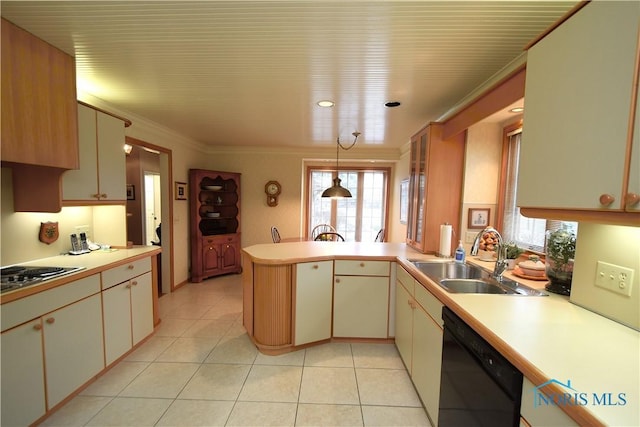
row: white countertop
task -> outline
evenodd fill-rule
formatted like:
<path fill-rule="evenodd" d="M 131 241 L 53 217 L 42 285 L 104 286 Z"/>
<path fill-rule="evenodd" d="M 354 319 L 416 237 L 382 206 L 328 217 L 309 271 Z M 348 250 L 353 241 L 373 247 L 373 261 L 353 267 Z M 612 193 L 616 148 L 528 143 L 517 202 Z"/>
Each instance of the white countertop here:
<path fill-rule="evenodd" d="M 60 286 L 67 283 L 96 273 L 122 263 L 140 258 L 154 255 L 161 252 L 161 248 L 157 246 L 135 246 L 135 247 L 123 249 L 99 250 L 80 255 L 62 255 L 44 258 L 22 263 L 14 264 L 25 266 L 84 267 L 83 269 L 77 272 L 39 283 L 38 284 L 5 292 L 0 296 L 0 302 L 5 303 L 55 287 Z"/>
<path fill-rule="evenodd" d="M 569 408 L 569 413 L 582 419 L 598 419 L 605 425 L 618 426 L 640 426 L 640 332 L 570 303 L 568 297 L 552 294 L 548 296 L 526 296 L 448 293 L 406 262 L 407 259 L 435 258 L 417 252 L 403 244 L 379 243 L 295 242 L 289 243 L 255 245 L 242 250 L 255 262 L 267 264 L 291 263 L 316 259 L 379 257 L 385 259 L 397 259 L 428 289 L 446 305 L 451 308 L 501 352 L 537 386 L 553 379 L 563 383 L 571 382 L 571 386 L 580 393 L 587 393 L 589 403 L 585 406 Z M 593 404 L 593 393 L 599 397 L 610 392 L 612 403 L 621 403 L 617 394 L 624 393 L 625 405 L 611 405 Z M 545 283 L 521 279 L 507 272 L 505 276 L 539 289 L 544 288 Z M 491 270 L 492 264 L 469 259 L 473 263 Z M 579 417 L 586 409 L 586 418 Z"/>

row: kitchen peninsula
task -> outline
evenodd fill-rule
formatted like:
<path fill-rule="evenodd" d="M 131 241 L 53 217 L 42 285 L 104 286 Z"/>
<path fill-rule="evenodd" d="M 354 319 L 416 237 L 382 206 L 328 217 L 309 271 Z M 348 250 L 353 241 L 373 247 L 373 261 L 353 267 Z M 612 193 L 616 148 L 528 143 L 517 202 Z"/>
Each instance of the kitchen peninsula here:
<path fill-rule="evenodd" d="M 243 249 L 244 325 L 261 352 L 277 354 L 336 338 L 336 315 L 342 304 L 362 310 L 350 319 L 372 315 L 367 310 L 371 301 L 342 301 L 337 289 L 351 284 L 348 278 L 362 276 L 387 278 L 386 311 L 377 314 L 387 320 L 387 340 L 398 336 L 395 306 L 396 279 L 405 276 L 413 279 L 416 288 L 424 289 L 441 304 L 451 309 L 522 372 L 525 377 L 521 413 L 533 425 L 544 425 L 545 421 L 533 421 L 548 408 L 563 420 L 564 425 L 640 425 L 640 332 L 570 303 L 567 297 L 552 295 L 536 297 L 480 294 L 455 294 L 447 292 L 422 273 L 408 260 L 435 258 L 414 251 L 403 244 L 371 243 L 292 242 L 288 243 L 254 245 Z M 534 405 L 535 393 L 562 394 L 567 392 L 557 384 L 570 382 L 572 388 L 588 397 L 588 403 L 539 407 Z M 381 339 L 376 333 L 369 335 L 339 335 L 345 338 Z M 520 280 L 527 286 L 543 288 L 545 283 Z M 375 286 L 366 290 L 371 294 L 381 293 Z M 299 334 L 300 328 L 306 331 L 318 329 L 307 334 Z M 388 271 L 381 264 L 388 263 Z M 509 278 L 519 280 L 507 272 Z"/>

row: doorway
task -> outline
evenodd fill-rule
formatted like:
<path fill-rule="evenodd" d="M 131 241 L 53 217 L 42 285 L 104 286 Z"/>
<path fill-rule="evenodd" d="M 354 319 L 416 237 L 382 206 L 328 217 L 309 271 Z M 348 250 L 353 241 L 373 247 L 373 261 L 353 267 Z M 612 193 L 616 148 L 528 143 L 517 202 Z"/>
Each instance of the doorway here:
<path fill-rule="evenodd" d="M 161 244 L 161 234 L 156 231 L 161 222 L 161 178 L 159 173 L 144 171 L 144 177 L 145 229 L 144 231 L 147 244 Z"/>
<path fill-rule="evenodd" d="M 171 202 L 172 162 L 172 153 L 169 149 L 127 136 L 126 143 L 132 146 L 132 156 L 127 156 L 127 182 L 138 182 L 144 203 L 140 203 L 139 209 L 130 209 L 127 202 L 128 230 L 128 237 L 130 230 L 134 231 L 132 238 L 127 238 L 137 244 L 149 245 L 158 243 L 162 248 L 162 253 L 159 259 L 159 295 L 167 294 L 173 291 L 175 287 L 173 274 L 174 266 L 173 235 L 173 206 Z M 148 164 L 140 158 L 149 158 L 150 153 L 154 155 L 154 160 Z M 155 233 L 159 226 L 159 233 Z M 139 240 L 138 244 L 135 239 Z"/>

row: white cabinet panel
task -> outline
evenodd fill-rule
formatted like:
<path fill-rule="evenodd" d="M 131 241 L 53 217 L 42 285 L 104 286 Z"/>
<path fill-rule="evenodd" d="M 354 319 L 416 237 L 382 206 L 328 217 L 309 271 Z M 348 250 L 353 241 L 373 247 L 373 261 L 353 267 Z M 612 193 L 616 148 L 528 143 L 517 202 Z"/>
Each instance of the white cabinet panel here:
<path fill-rule="evenodd" d="M 42 357 L 43 349 L 42 344 L 41 321 L 40 318 L 3 333 L 1 337 L 1 385 L 2 389 L 1 408 L 1 425 L 6 426 L 29 425 L 45 414 L 44 367 Z"/>
<path fill-rule="evenodd" d="M 333 291 L 333 263 L 329 261 L 301 263 L 296 265 L 295 299 L 295 312 L 294 316 L 295 322 L 294 345 L 299 345 L 331 338 L 331 322 Z"/>
<path fill-rule="evenodd" d="M 153 332 L 153 302 L 152 279 L 151 273 L 148 272 L 131 280 L 131 317 L 132 345 L 135 345 L 148 336 Z"/>
<path fill-rule="evenodd" d="M 388 309 L 389 293 L 389 277 L 363 276 L 334 276 L 334 314 L 333 337 L 383 338 L 387 338 Z"/>
<path fill-rule="evenodd" d="M 97 294 L 43 316 L 44 346 L 48 403 L 49 408 L 53 407 L 102 370 L 104 366 L 102 327 L 102 312 L 100 295 Z"/>
<path fill-rule="evenodd" d="M 116 286 L 112 287 L 102 292 L 104 315 L 104 332 L 106 363 L 107 367 L 132 347 L 131 315 L 129 282 L 128 281 Z"/>
<path fill-rule="evenodd" d="M 520 158 L 517 199 L 518 206 L 527 207 L 575 209 L 601 209 L 622 210 L 624 196 L 621 191 L 625 169 L 626 150 L 637 44 L 638 25 L 640 12 L 637 2 L 591 2 L 531 48 L 528 52 L 525 98 L 526 102 Z M 608 206 L 600 205 L 600 195 L 611 194 L 616 200 Z"/>

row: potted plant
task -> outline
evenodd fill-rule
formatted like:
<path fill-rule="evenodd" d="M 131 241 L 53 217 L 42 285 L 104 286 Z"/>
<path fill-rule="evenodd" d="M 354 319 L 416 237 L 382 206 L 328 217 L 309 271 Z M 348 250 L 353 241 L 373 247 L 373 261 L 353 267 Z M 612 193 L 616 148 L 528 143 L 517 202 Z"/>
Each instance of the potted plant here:
<path fill-rule="evenodd" d="M 512 271 L 515 267 L 515 263 L 516 259 L 520 257 L 525 251 L 519 247 L 515 242 L 510 242 L 505 244 L 503 249 L 504 251 L 505 258 L 507 261 L 507 269 Z"/>
<path fill-rule="evenodd" d="M 545 287 L 548 291 L 564 295 L 570 295 L 573 267 L 575 254 L 576 238 L 574 233 L 565 229 L 551 231 L 547 231 L 546 240 L 545 260 L 546 272 L 549 282 Z"/>

